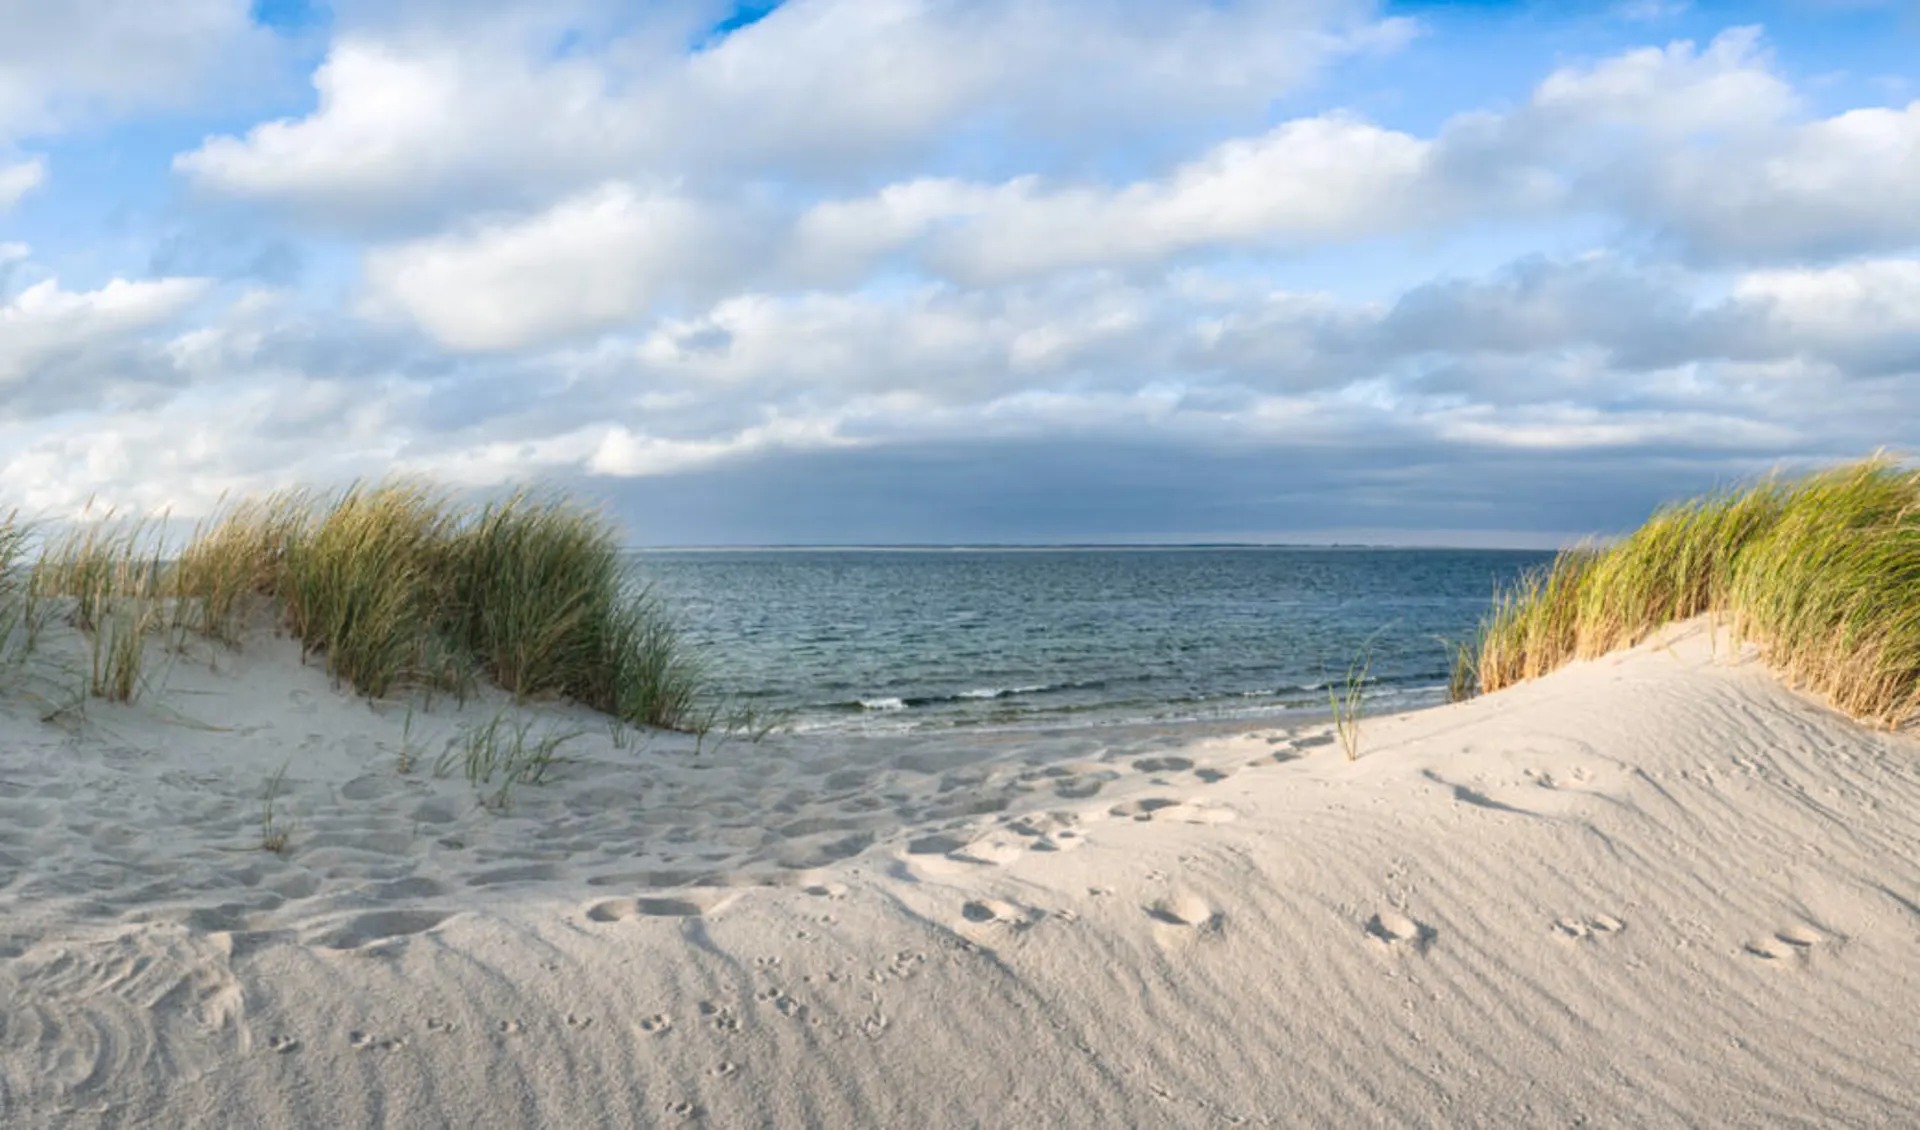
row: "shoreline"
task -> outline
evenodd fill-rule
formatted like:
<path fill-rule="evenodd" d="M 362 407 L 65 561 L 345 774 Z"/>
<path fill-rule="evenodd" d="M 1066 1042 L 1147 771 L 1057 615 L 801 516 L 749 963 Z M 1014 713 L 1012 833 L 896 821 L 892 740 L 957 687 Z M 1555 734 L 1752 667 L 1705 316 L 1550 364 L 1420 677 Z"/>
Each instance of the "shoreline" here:
<path fill-rule="evenodd" d="M 1199 734 L 1188 724 L 1101 743 L 1086 735 L 728 742 L 608 727 L 577 707 L 533 705 L 527 738 L 573 732 L 544 781 L 500 788 L 431 765 L 509 704 L 495 693 L 429 713 L 336 692 L 291 640 L 262 636 L 178 658 L 163 688 L 130 705 L 92 704 L 66 729 L 16 693 L 0 701 L 0 999 L 0 1113 L 10 1125 L 458 1125 L 516 1110 L 542 1124 L 1284 1125 L 1305 1122 L 1893 1122 L 1920 1102 L 1912 1014 L 1920 1009 L 1920 742 L 1862 728 L 1781 687 L 1757 661 L 1694 621 L 1645 644 L 1476 701 L 1365 720 L 1358 761 L 1347 761 L 1324 722 Z M 283 853 L 258 849 L 274 825 L 287 832 Z"/>

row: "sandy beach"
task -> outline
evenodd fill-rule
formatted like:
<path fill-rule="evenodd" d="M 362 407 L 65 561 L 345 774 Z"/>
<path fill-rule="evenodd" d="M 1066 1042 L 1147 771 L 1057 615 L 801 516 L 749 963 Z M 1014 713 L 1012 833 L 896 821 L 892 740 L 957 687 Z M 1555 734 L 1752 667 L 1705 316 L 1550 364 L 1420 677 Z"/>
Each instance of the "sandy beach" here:
<path fill-rule="evenodd" d="M 578 707 L 366 701 L 332 686 L 292 641 L 257 632 L 239 652 L 196 640 L 140 703 L 66 708 L 29 689 L 6 696 L 0 741 L 0 1120 L 9 1126 L 716 1126 L 1747 1125 L 1907 1123 L 1920 1106 L 1920 743 L 1866 728 L 1800 696 L 1697 619 L 1642 645 L 1473 702 L 1365 722 L 1360 759 L 1348 762 L 1326 726 L 1234 732 L 884 738 L 771 736 L 759 742 L 623 730 Z M 502 712 L 533 735 L 570 735 L 545 781 L 498 792 L 435 760 Z"/>

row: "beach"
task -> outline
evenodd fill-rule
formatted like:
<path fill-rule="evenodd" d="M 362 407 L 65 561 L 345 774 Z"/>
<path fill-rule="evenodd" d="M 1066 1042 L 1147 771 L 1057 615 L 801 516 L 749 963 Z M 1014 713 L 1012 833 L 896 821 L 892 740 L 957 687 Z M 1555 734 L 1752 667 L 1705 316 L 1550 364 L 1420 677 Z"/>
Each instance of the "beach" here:
<path fill-rule="evenodd" d="M 1755 654 L 1697 618 L 1639 645 L 1467 703 L 1364 720 L 1354 761 L 1325 724 L 1128 732 L 1123 740 L 820 735 L 694 736 L 616 726 L 584 708 L 481 692 L 467 702 L 369 701 L 333 685 L 295 642 L 258 629 L 237 648 L 195 639 L 139 702 L 64 704 L 18 689 L 0 701 L 0 1120 L 9 1126 L 680 1125 L 986 1126 L 1903 1124 L 1919 1106 L 1920 742 L 1854 722 L 1782 684 Z M 454 759 L 471 733 L 500 724 L 559 753 L 539 783 L 472 782 Z"/>

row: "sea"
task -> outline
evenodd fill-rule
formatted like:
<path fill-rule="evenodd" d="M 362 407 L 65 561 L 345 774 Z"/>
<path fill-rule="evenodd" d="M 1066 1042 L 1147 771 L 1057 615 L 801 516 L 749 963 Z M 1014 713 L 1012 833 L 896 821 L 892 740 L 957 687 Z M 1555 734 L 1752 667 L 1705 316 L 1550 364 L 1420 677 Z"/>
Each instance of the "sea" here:
<path fill-rule="evenodd" d="M 645 550 L 632 555 L 633 573 L 661 599 L 721 699 L 796 731 L 923 732 L 991 728 L 1044 729 L 1194 722 L 1258 724 L 1328 714 L 1328 688 L 1363 663 L 1369 712 L 1408 710 L 1445 702 L 1453 643 L 1470 640 L 1498 590 L 1551 556 L 1538 551 L 1267 547 L 1103 547 Z"/>

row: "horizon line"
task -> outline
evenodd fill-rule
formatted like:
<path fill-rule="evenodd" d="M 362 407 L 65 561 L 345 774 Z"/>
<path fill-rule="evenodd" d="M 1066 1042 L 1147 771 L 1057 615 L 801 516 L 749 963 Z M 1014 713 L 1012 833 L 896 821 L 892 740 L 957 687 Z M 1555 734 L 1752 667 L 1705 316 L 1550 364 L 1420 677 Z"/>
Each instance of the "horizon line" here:
<path fill-rule="evenodd" d="M 896 552 L 1112 550 L 1223 550 L 1248 549 L 1299 550 L 1447 550 L 1467 552 L 1512 552 L 1553 553 L 1554 549 L 1531 546 L 1507 545 L 1463 545 L 1438 543 L 1197 541 L 1189 542 L 950 542 L 850 543 L 768 543 L 632 545 L 625 547 L 627 552 L 753 552 L 776 551 L 809 552 L 855 551 Z"/>

